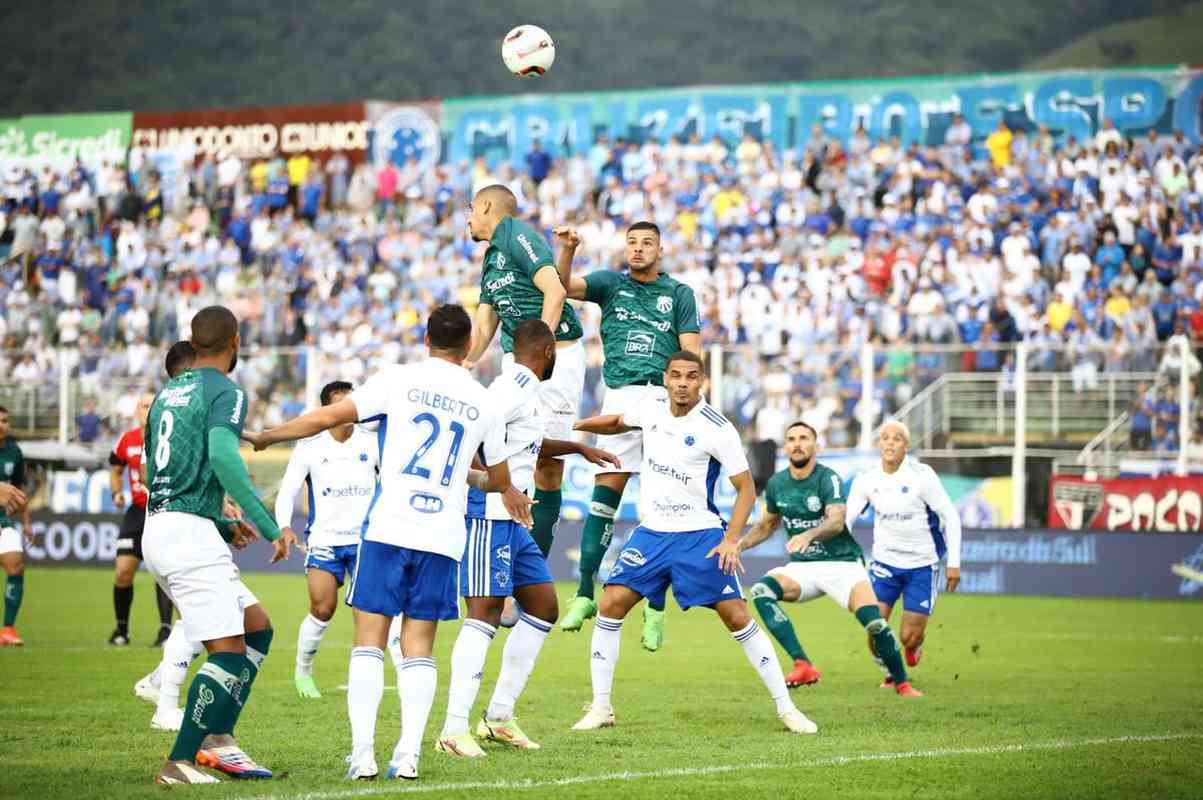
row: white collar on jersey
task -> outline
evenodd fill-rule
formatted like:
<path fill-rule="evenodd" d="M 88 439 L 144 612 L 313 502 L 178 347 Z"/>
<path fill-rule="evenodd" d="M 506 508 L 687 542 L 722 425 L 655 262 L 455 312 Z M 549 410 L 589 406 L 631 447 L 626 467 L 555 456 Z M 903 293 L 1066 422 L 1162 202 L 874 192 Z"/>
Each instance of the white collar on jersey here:
<path fill-rule="evenodd" d="M 541 383 L 539 377 L 534 374 L 532 370 L 525 366 L 516 362 L 511 362 L 504 365 L 502 370 L 503 374 L 525 375 L 532 379 L 536 385 Z"/>

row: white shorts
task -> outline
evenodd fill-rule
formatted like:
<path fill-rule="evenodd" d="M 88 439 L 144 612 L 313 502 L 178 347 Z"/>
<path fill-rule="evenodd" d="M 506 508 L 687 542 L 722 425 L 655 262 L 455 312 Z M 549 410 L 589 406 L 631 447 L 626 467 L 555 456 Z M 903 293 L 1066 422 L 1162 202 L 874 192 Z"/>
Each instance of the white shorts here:
<path fill-rule="evenodd" d="M 5 554 L 15 552 L 23 552 L 23 537 L 19 530 L 13 526 L 0 529 L 0 554 Z"/>
<path fill-rule="evenodd" d="M 573 437 L 573 426 L 577 420 L 584 389 L 586 366 L 586 351 L 580 339 L 565 346 L 557 347 L 555 364 L 551 377 L 539 385 L 536 396 L 542 410 L 549 418 L 545 431 L 546 438 L 568 440 Z M 503 355 L 503 364 L 513 364 L 512 352 Z"/>
<path fill-rule="evenodd" d="M 621 469 L 615 470 L 607 468 L 597 470 L 600 472 L 614 472 L 640 474 L 643 455 L 643 434 L 641 430 L 634 430 L 623 434 L 611 435 L 598 435 L 596 446 L 618 457 L 621 464 Z M 621 414 L 667 396 L 664 387 L 651 385 L 633 385 L 616 388 L 606 388 L 600 415 Z"/>
<path fill-rule="evenodd" d="M 244 610 L 260 602 L 241 581 L 228 546 L 221 537 L 214 522 L 206 518 L 179 512 L 160 512 L 147 516 L 143 538 L 144 564 L 178 607 L 189 641 L 200 642 L 244 634 Z"/>
<path fill-rule="evenodd" d="M 860 562 L 840 561 L 812 561 L 808 562 L 790 562 L 769 572 L 769 576 L 782 575 L 800 586 L 799 602 L 806 602 L 824 594 L 828 596 L 841 607 L 847 609 L 853 589 L 859 582 L 870 582 L 866 567 Z"/>

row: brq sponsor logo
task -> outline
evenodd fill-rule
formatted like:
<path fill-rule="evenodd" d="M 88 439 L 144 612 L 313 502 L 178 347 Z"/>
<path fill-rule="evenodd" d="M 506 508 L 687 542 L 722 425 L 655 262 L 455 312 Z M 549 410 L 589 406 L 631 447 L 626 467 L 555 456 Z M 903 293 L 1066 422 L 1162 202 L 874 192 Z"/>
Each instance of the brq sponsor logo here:
<path fill-rule="evenodd" d="M 648 333 L 639 331 L 629 331 L 627 337 L 625 350 L 625 354 L 629 356 L 640 357 L 651 357 L 654 353 L 654 340 L 652 335 Z"/>

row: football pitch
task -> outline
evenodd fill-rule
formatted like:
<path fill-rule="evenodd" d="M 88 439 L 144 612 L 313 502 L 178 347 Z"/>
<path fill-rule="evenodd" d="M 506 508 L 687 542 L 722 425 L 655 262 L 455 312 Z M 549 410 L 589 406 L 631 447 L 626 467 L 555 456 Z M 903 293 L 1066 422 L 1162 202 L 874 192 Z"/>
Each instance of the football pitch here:
<path fill-rule="evenodd" d="M 296 576 L 249 574 L 245 576 L 273 619 L 276 639 L 236 734 L 251 756 L 278 773 L 274 781 L 172 788 L 172 796 L 329 799 L 435 793 L 438 797 L 665 797 L 1000 798 L 1203 797 L 1203 606 L 1196 603 L 944 596 L 933 619 L 923 661 L 912 678 L 928 696 L 908 702 L 883 689 L 856 620 L 826 599 L 787 608 L 823 678 L 817 687 L 795 690 L 796 703 L 821 727 L 818 736 L 793 736 L 781 730 L 771 702 L 740 649 L 709 610 L 681 613 L 670 603 L 664 649 L 651 655 L 639 648 L 639 610 L 626 624 L 614 695 L 618 727 L 590 734 L 569 731 L 589 697 L 589 621 L 580 634 L 552 633 L 518 710 L 520 723 L 543 748 L 522 753 L 486 743 L 487 759 L 455 760 L 431 749 L 445 714 L 450 649 L 460 623 L 446 624 L 438 646 L 439 690 L 427 733 L 419 783 L 342 781 L 349 741 L 344 689 L 351 630 L 349 610 L 341 606 L 315 663 L 321 700 L 299 700 L 292 685 L 296 630 L 307 604 L 303 580 Z M 27 571 L 25 603 L 18 626 L 28 646 L 0 649 L 0 798 L 162 797 L 151 781 L 173 738 L 148 726 L 152 708 L 133 696 L 132 684 L 157 663 L 159 651 L 149 647 L 156 624 L 151 580 L 139 573 L 129 648 L 104 645 L 112 626 L 111 572 L 35 567 Z M 375 746 L 382 772 L 398 733 L 397 696 L 390 663 Z M 492 693 L 505 632 L 494 641 L 475 714 Z"/>

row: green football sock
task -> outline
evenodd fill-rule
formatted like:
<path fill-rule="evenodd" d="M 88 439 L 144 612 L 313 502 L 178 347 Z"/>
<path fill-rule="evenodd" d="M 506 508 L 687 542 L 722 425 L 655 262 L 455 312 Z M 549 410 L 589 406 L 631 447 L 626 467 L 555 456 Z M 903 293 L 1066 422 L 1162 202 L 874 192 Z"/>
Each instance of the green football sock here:
<path fill-rule="evenodd" d="M 761 618 L 765 628 L 769 631 L 791 658 L 795 660 L 809 660 L 796 635 L 793 625 L 778 603 L 784 594 L 779 582 L 770 576 L 766 576 L 753 585 L 750 592 L 753 604 Z"/>
<path fill-rule="evenodd" d="M 242 671 L 243 683 L 239 697 L 240 701 L 237 709 L 230 722 L 229 730 L 212 732 L 217 733 L 228 733 L 232 734 L 241 712 L 247 705 L 253 684 L 270 647 L 273 635 L 273 628 L 268 628 L 245 634 L 246 652 Z"/>
<path fill-rule="evenodd" d="M 193 762 L 204 738 L 209 734 L 230 732 L 239 709 L 246 658 L 239 653 L 219 652 L 211 655 L 195 676 L 188 693 L 183 722 L 169 756 L 170 760 Z"/>
<path fill-rule="evenodd" d="M 613 532 L 613 523 L 621 501 L 621 494 L 605 486 L 596 485 L 593 490 L 590 511 L 582 533 L 579 568 L 580 578 L 577 595 L 594 599 L 594 580 L 609 547 Z"/>
<path fill-rule="evenodd" d="M 24 575 L 15 575 L 7 577 L 5 586 L 4 605 L 4 627 L 14 626 L 23 599 L 24 585 Z"/>
<path fill-rule="evenodd" d="M 530 533 L 545 558 L 549 553 L 554 539 L 555 529 L 559 519 L 562 500 L 562 492 L 558 489 L 551 491 L 540 489 L 536 489 L 534 496 L 535 504 L 531 510 L 534 525 Z"/>
<path fill-rule="evenodd" d="M 891 679 L 897 684 L 907 681 L 907 675 L 902 656 L 892 631 L 876 605 L 865 605 L 855 611 L 855 616 L 872 638 L 878 656 L 889 670 Z"/>

